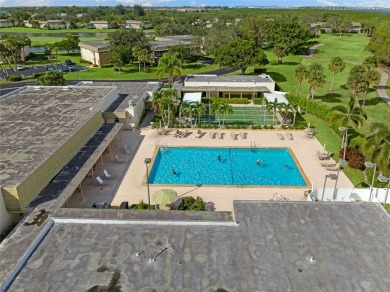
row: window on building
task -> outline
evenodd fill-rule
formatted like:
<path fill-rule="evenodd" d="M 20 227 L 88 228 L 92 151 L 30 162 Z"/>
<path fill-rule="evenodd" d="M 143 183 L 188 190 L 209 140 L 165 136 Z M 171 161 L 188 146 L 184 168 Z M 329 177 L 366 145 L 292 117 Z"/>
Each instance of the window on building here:
<path fill-rule="evenodd" d="M 119 123 L 120 122 L 119 118 L 115 118 L 114 121 L 115 119 L 115 123 Z"/>

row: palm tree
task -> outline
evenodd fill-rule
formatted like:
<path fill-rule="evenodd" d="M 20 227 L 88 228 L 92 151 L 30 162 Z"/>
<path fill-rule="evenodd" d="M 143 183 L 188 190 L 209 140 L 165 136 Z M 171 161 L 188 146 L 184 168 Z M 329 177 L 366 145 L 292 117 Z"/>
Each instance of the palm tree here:
<path fill-rule="evenodd" d="M 287 56 L 288 56 L 288 47 L 282 44 L 278 44 L 273 48 L 273 52 L 275 56 L 276 55 L 278 59 L 278 64 L 282 64 L 282 59 Z"/>
<path fill-rule="evenodd" d="M 305 80 L 307 77 L 307 70 L 306 66 L 302 65 L 298 65 L 295 70 L 294 73 L 294 77 L 299 83 L 295 94 L 298 95 L 299 93 L 300 87 L 304 79 Z"/>
<path fill-rule="evenodd" d="M 366 87 L 365 91 L 364 100 L 362 105 L 364 108 L 365 104 L 367 95 L 369 88 L 371 85 L 375 86 L 379 84 L 381 78 L 381 74 L 378 71 L 374 70 L 368 70 L 366 73 Z"/>
<path fill-rule="evenodd" d="M 272 102 L 268 102 L 266 106 L 267 111 L 270 112 L 272 111 L 273 113 L 273 124 L 274 126 L 275 122 L 276 113 L 280 108 L 282 104 L 278 102 L 278 100 L 276 97 L 275 100 Z"/>
<path fill-rule="evenodd" d="M 180 77 L 182 72 L 183 67 L 182 64 L 182 60 L 179 58 L 177 53 L 173 54 L 170 54 L 166 53 L 159 59 L 158 64 L 157 73 L 157 77 L 161 80 L 163 76 L 167 73 L 168 74 L 169 84 L 172 85 L 174 80 L 175 75 L 176 76 Z"/>
<path fill-rule="evenodd" d="M 354 96 L 355 97 L 357 106 L 360 106 L 358 98 L 358 94 L 359 92 L 363 92 L 365 91 L 367 86 L 366 79 L 366 75 L 367 69 L 362 65 L 356 65 L 351 69 L 350 74 L 347 80 L 346 84 L 347 88 L 351 91 L 353 97 Z"/>
<path fill-rule="evenodd" d="M 284 112 L 285 119 L 289 119 L 288 118 L 291 113 L 294 113 L 294 107 L 292 105 L 284 103 L 280 103 L 280 105 L 279 109 L 283 112 Z M 294 120 L 293 124 L 295 124 L 295 113 L 294 116 Z"/>
<path fill-rule="evenodd" d="M 134 46 L 132 49 L 132 53 L 135 58 L 137 58 L 139 66 L 139 73 L 141 70 L 141 62 L 139 57 L 140 55 L 140 53 L 142 49 L 140 46 Z"/>
<path fill-rule="evenodd" d="M 195 102 L 193 106 L 194 110 L 194 113 L 198 116 L 199 124 L 200 126 L 201 122 L 201 116 L 206 112 L 206 108 L 204 104 L 201 102 Z M 196 119 L 195 121 L 195 126 L 196 124 Z"/>
<path fill-rule="evenodd" d="M 370 131 L 371 135 L 367 137 L 367 142 L 363 145 L 363 149 L 370 153 L 373 161 L 377 164 L 379 168 L 386 176 L 390 176 L 390 166 L 389 162 L 390 152 L 390 128 L 383 123 L 375 122 L 370 127 Z"/>
<path fill-rule="evenodd" d="M 164 111 L 163 113 L 162 104 L 162 98 L 163 96 L 161 91 L 157 91 L 153 93 L 153 101 L 152 99 L 153 106 L 155 113 L 160 113 L 161 115 L 162 120 L 165 127 Z"/>
<path fill-rule="evenodd" d="M 222 126 L 224 127 L 225 123 L 226 115 L 230 115 L 233 114 L 233 107 L 229 104 L 227 102 L 223 102 L 222 104 L 221 102 L 220 110 L 220 114 L 224 115 L 223 116 L 223 122 Z"/>
<path fill-rule="evenodd" d="M 221 126 L 220 121 L 219 115 L 221 107 L 221 103 L 222 104 L 220 100 L 218 99 L 214 99 L 211 104 L 210 109 L 210 114 L 217 114 L 218 116 L 218 124 L 219 128 Z"/>
<path fill-rule="evenodd" d="M 311 94 L 311 99 L 315 99 L 314 98 L 315 89 L 318 88 L 322 87 L 325 83 L 325 76 L 323 73 L 323 68 L 320 64 L 316 63 L 314 63 L 309 66 L 308 71 L 307 79 L 309 86 L 309 92 L 307 98 L 308 100 Z"/>
<path fill-rule="evenodd" d="M 340 122 L 342 126 L 347 127 L 352 122 L 353 125 L 355 129 L 357 129 L 361 126 L 362 126 L 364 121 L 367 117 L 364 111 L 360 108 L 355 106 L 353 97 L 351 97 L 349 101 L 348 106 L 342 105 L 338 105 L 331 108 L 332 116 L 331 114 L 330 122 L 333 123 L 336 121 Z"/>
<path fill-rule="evenodd" d="M 186 101 L 182 103 L 179 110 L 179 122 L 182 123 L 183 121 L 182 122 L 182 117 L 185 117 L 190 111 L 191 106 L 189 102 Z"/>
<path fill-rule="evenodd" d="M 329 72 L 330 70 L 333 74 L 332 80 L 329 92 L 333 91 L 332 90 L 333 85 L 335 77 L 335 75 L 342 72 L 345 68 L 345 63 L 342 58 L 338 57 L 333 57 L 335 58 L 332 58 L 330 63 L 328 66 Z"/>

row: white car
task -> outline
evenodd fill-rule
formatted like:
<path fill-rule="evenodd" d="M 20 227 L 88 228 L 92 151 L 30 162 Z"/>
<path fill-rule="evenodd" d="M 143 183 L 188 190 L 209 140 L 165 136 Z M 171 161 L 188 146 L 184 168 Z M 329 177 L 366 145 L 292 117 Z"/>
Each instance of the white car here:
<path fill-rule="evenodd" d="M 25 70 L 26 68 L 22 65 L 18 65 L 20 64 L 16 65 L 16 70 Z"/>

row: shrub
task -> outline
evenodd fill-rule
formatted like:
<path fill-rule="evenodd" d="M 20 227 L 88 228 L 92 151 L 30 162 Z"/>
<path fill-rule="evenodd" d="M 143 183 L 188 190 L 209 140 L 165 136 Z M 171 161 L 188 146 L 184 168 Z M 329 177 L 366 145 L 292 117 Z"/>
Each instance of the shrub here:
<path fill-rule="evenodd" d="M 363 170 L 364 169 L 364 165 L 365 159 L 364 157 L 359 150 L 359 149 L 351 147 L 346 147 L 345 159 L 348 161 L 348 166 L 352 168 Z M 344 148 L 340 148 L 339 151 L 339 157 L 342 158 L 344 154 Z"/>
<path fill-rule="evenodd" d="M 91 62 L 81 58 L 80 57 L 80 61 L 79 62 L 83 64 L 93 64 Z"/>
<path fill-rule="evenodd" d="M 138 204 L 134 205 L 132 209 L 139 210 L 154 210 L 154 206 L 153 205 L 149 205 L 143 202 L 143 200 L 141 200 Z"/>
<path fill-rule="evenodd" d="M 33 73 L 34 78 L 38 78 L 46 73 L 47 72 L 43 72 L 39 73 Z"/>
<path fill-rule="evenodd" d="M 256 74 L 261 74 L 266 73 L 267 69 L 262 67 L 255 67 L 253 72 Z"/>
<path fill-rule="evenodd" d="M 7 81 L 14 82 L 21 81 L 22 79 L 22 77 L 17 75 L 8 75 L 6 78 Z"/>
<path fill-rule="evenodd" d="M 262 104 L 264 100 L 264 98 L 254 98 L 253 100 L 254 104 L 258 105 L 262 105 Z"/>
<path fill-rule="evenodd" d="M 205 209 L 205 203 L 202 198 L 198 197 L 195 199 L 195 198 L 190 196 L 190 197 L 184 197 L 178 208 L 180 210 L 185 210 L 204 211 Z"/>
<path fill-rule="evenodd" d="M 279 64 L 277 60 L 272 60 L 268 63 L 271 65 L 278 65 Z"/>
<path fill-rule="evenodd" d="M 286 97 L 290 103 L 290 104 L 294 106 L 298 106 L 303 110 L 316 116 L 324 120 L 328 120 L 329 117 L 331 113 L 331 107 L 325 104 L 321 104 L 313 100 L 307 100 L 306 98 L 298 96 L 291 94 L 287 94 Z"/>
<path fill-rule="evenodd" d="M 113 64 L 104 64 L 106 65 L 101 65 L 101 68 L 110 68 L 114 66 Z"/>
<path fill-rule="evenodd" d="M 361 148 L 362 145 L 366 143 L 367 139 L 363 136 L 358 136 L 350 140 L 349 145 L 351 147 L 357 148 Z"/>

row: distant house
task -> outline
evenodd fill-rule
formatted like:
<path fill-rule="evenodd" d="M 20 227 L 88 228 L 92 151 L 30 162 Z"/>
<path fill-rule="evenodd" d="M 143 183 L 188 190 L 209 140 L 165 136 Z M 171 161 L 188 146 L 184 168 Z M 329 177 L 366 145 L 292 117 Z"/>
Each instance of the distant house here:
<path fill-rule="evenodd" d="M 40 21 L 38 22 L 39 26 L 39 28 L 44 29 L 49 29 L 47 30 L 54 29 L 69 29 L 70 27 L 70 23 L 69 21 L 57 20 L 49 20 L 45 21 Z"/>
<path fill-rule="evenodd" d="M 310 29 L 313 31 L 317 31 L 315 30 L 319 29 L 321 33 L 332 33 L 332 28 L 330 26 L 327 22 L 315 22 L 310 24 Z"/>
<path fill-rule="evenodd" d="M 194 37 L 191 35 L 175 35 L 173 36 L 156 37 L 155 40 L 149 42 L 155 61 L 156 61 L 163 56 L 162 55 L 168 51 L 170 47 L 177 46 L 175 45 L 191 46 Z"/>
<path fill-rule="evenodd" d="M 15 26 L 15 23 L 13 23 L 6 19 L 0 19 L 0 28 L 5 27 L 11 27 Z"/>
<path fill-rule="evenodd" d="M 107 21 L 90 21 L 90 28 L 97 29 L 109 29 L 114 28 L 114 25 L 111 23 Z"/>
<path fill-rule="evenodd" d="M 92 63 L 98 65 L 100 68 L 103 64 L 104 65 L 109 63 L 109 52 L 110 42 L 108 41 L 97 41 L 93 42 L 83 42 L 79 43 L 81 58 Z"/>
<path fill-rule="evenodd" d="M 141 21 L 133 20 L 126 20 L 125 28 L 139 29 L 142 28 L 143 24 Z"/>
<path fill-rule="evenodd" d="M 362 27 L 361 23 L 357 22 L 353 22 L 351 23 L 351 27 L 349 31 L 350 32 L 357 33 L 361 33 Z"/>
<path fill-rule="evenodd" d="M 82 13 L 78 13 L 77 15 L 76 13 L 76 18 L 80 18 L 84 16 L 84 14 Z"/>

